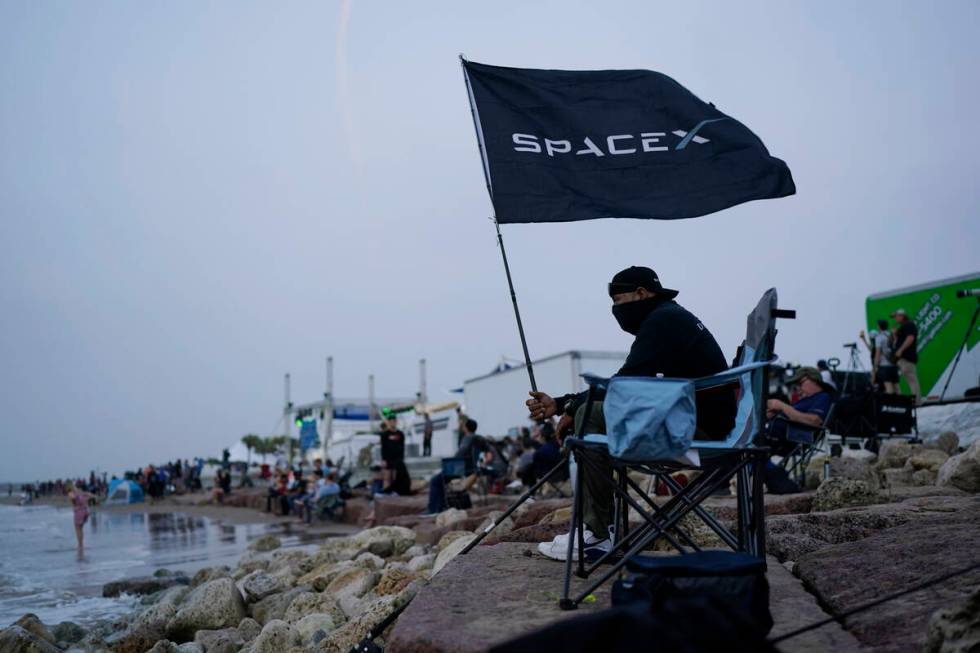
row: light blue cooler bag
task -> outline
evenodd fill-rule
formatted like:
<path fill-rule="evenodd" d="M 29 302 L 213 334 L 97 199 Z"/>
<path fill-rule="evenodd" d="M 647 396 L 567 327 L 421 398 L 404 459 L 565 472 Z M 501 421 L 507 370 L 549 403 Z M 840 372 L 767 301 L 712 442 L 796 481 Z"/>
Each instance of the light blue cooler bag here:
<path fill-rule="evenodd" d="M 690 449 L 696 430 L 696 414 L 694 386 L 690 380 L 646 377 L 624 377 L 610 378 L 603 404 L 609 451 L 613 457 L 634 462 L 676 459 Z"/>

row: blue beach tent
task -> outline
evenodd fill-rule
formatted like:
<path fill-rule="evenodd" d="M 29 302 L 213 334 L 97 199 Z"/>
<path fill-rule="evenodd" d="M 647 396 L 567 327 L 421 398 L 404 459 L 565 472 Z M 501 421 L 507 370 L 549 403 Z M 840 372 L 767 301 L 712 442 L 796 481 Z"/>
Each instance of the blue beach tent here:
<path fill-rule="evenodd" d="M 106 505 L 117 505 L 139 503 L 144 502 L 144 494 L 142 489 L 136 482 L 129 480 L 121 480 L 117 479 L 110 482 L 108 496 L 105 502 Z"/>

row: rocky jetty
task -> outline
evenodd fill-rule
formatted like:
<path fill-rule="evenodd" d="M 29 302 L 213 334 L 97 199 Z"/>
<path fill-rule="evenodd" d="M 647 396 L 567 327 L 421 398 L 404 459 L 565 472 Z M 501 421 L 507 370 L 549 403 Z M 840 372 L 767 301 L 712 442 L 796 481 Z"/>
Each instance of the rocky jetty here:
<path fill-rule="evenodd" d="M 556 608 L 563 567 L 536 554 L 532 545 L 569 529 L 570 499 L 537 499 L 504 519 L 503 511 L 512 497 L 496 497 L 467 511 L 451 510 L 434 517 L 420 517 L 424 497 L 379 497 L 372 509 L 379 526 L 305 547 L 283 548 L 275 535 L 258 538 L 235 566 L 205 567 L 192 576 L 162 570 L 153 576 L 106 585 L 104 595 L 142 595 L 140 608 L 128 617 L 83 628 L 70 622 L 48 626 L 29 614 L 0 632 L 1 653 L 345 653 L 396 610 L 413 603 L 382 636 L 391 651 L 481 651 L 519 634 L 568 617 Z M 765 496 L 775 632 L 786 632 L 829 614 L 836 615 L 929 578 L 960 569 L 976 562 L 980 535 L 980 443 L 961 448 L 955 434 L 944 433 L 924 444 L 888 441 L 877 455 L 854 451 L 844 458 L 814 458 L 807 471 L 807 493 Z M 781 650 L 972 651 L 980 640 L 980 572 L 974 571 L 846 619 L 846 631 L 834 624 L 784 646 Z M 703 506 L 721 522 L 733 523 L 738 508 L 735 497 L 710 497 Z M 693 515 L 680 524 L 700 547 L 720 546 L 714 533 Z M 490 524 L 498 524 L 489 537 L 466 557 L 458 554 Z M 348 513 L 354 521 L 369 515 L 366 505 L 356 500 Z M 583 607 L 583 612 L 607 606 L 608 594 L 599 591 L 596 602 Z"/>

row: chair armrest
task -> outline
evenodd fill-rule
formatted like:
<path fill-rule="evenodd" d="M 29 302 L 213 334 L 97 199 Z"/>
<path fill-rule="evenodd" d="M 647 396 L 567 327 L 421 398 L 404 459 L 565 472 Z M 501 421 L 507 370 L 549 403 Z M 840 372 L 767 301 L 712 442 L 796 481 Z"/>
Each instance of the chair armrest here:
<path fill-rule="evenodd" d="M 787 417 L 781 415 L 773 418 L 771 421 L 775 422 L 780 421 L 786 423 L 788 427 L 816 432 L 826 428 L 826 420 L 819 425 L 814 425 L 788 419 Z"/>

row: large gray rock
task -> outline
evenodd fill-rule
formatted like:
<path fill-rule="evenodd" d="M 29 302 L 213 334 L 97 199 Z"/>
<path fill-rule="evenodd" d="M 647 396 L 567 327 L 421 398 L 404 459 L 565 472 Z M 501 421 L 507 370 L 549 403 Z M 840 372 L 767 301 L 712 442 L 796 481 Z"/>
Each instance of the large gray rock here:
<path fill-rule="evenodd" d="M 106 645 L 116 653 L 144 653 L 154 646 L 157 641 L 165 638 L 165 634 L 168 623 L 176 616 L 176 608 L 171 604 L 155 604 L 146 609 L 137 616 L 127 629 L 116 633 L 105 639 Z"/>
<path fill-rule="evenodd" d="M 324 592 L 339 599 L 347 595 L 358 597 L 362 596 L 376 585 L 380 576 L 378 572 L 361 567 L 356 567 L 343 572 L 333 579 Z"/>
<path fill-rule="evenodd" d="M 500 535 L 504 535 L 512 531 L 514 527 L 514 522 L 512 518 L 508 517 L 501 519 L 503 515 L 503 511 L 495 510 L 487 514 L 486 518 L 479 526 L 475 532 L 483 532 L 488 530 L 492 530 L 499 533 Z"/>
<path fill-rule="evenodd" d="M 304 592 L 295 597 L 286 610 L 281 619 L 291 624 L 297 623 L 308 614 L 319 613 L 329 614 L 337 626 L 346 621 L 346 616 L 339 605 L 339 598 L 329 593 Z"/>
<path fill-rule="evenodd" d="M 450 508 L 436 515 L 435 522 L 438 527 L 445 528 L 450 528 L 465 521 L 467 518 L 467 512 L 464 510 L 454 508 Z"/>
<path fill-rule="evenodd" d="M 204 653 L 203 649 L 200 645 L 195 642 L 186 642 L 178 646 L 178 653 Z"/>
<path fill-rule="evenodd" d="M 799 560 L 803 555 L 834 544 L 840 544 L 862 540 L 880 531 L 909 523 L 912 518 L 909 508 L 903 504 L 884 504 L 858 508 L 849 508 L 825 512 L 774 516 L 766 518 L 767 538 L 767 551 L 782 562 Z"/>
<path fill-rule="evenodd" d="M 236 628 L 225 628 L 214 630 L 198 630 L 194 637 L 194 641 L 203 649 L 204 653 L 235 653 L 243 647 L 246 641 L 241 632 Z"/>
<path fill-rule="evenodd" d="M 382 557 L 402 554 L 417 542 L 414 530 L 397 526 L 380 526 L 365 530 L 351 537 L 349 541 L 353 548 L 362 551 L 366 551 Z"/>
<path fill-rule="evenodd" d="M 611 582 L 595 590 L 596 602 L 582 604 L 577 610 L 561 611 L 556 604 L 561 591 L 562 565 L 537 554 L 534 545 L 506 542 L 490 546 L 479 546 L 466 555 L 457 557 L 429 581 L 397 620 L 390 635 L 385 636 L 385 650 L 391 653 L 427 652 L 480 653 L 500 647 L 506 641 L 563 621 L 594 614 L 609 607 Z M 572 591 L 577 593 L 587 586 L 582 579 L 573 578 Z M 636 646 L 637 650 L 660 650 L 664 648 L 651 644 Z M 731 652 L 740 651 L 738 642 L 732 642 Z M 604 653 L 602 646 L 594 648 L 595 653 Z"/>
<path fill-rule="evenodd" d="M 149 651 L 149 653 L 180 653 L 180 649 L 178 645 L 168 640 L 159 640 Z"/>
<path fill-rule="evenodd" d="M 200 569 L 192 578 L 190 584 L 193 589 L 213 580 L 224 578 L 229 578 L 231 574 L 231 569 L 227 566 L 223 565 L 221 566 L 209 567 Z"/>
<path fill-rule="evenodd" d="M 398 594 L 411 583 L 423 577 L 420 573 L 408 571 L 399 567 L 394 566 L 390 566 L 382 572 L 377 584 L 373 589 L 374 593 L 379 596 Z"/>
<path fill-rule="evenodd" d="M 253 541 L 249 546 L 249 549 L 258 552 L 266 552 L 281 548 L 281 540 L 277 537 L 271 534 L 262 536 Z"/>
<path fill-rule="evenodd" d="M 937 472 L 930 469 L 920 469 L 912 473 L 912 482 L 913 486 L 924 487 L 935 485 L 937 478 Z"/>
<path fill-rule="evenodd" d="M 827 511 L 849 506 L 864 505 L 872 503 L 878 498 L 877 484 L 872 485 L 865 481 L 842 478 L 831 478 L 822 482 L 815 495 L 811 509 L 816 512 Z"/>
<path fill-rule="evenodd" d="M 261 632 L 262 626 L 255 620 L 249 617 L 245 617 L 238 625 L 238 630 L 244 641 L 248 642 L 252 640 Z"/>
<path fill-rule="evenodd" d="M 925 469 L 935 472 L 939 470 L 949 457 L 945 452 L 938 449 L 930 448 L 925 448 L 910 456 L 906 463 L 906 467 L 916 471 Z"/>
<path fill-rule="evenodd" d="M 19 626 L 12 625 L 0 632 L 0 653 L 61 653 L 58 648 L 46 640 L 39 637 Z"/>
<path fill-rule="evenodd" d="M 433 567 L 437 556 L 434 554 L 424 554 L 411 558 L 407 564 L 408 571 L 419 572 L 431 570 Z"/>
<path fill-rule="evenodd" d="M 369 633 L 371 629 L 378 625 L 393 612 L 413 599 L 422 585 L 422 582 L 416 582 L 403 589 L 399 594 L 380 597 L 364 607 L 361 614 L 335 630 L 317 644 L 314 649 L 315 653 L 347 653 L 355 646 Z"/>
<path fill-rule="evenodd" d="M 867 524 L 870 516 L 877 515 L 884 527 L 856 542 L 843 542 L 827 545 L 797 558 L 794 571 L 833 616 L 896 591 L 913 586 L 927 579 L 955 571 L 976 563 L 976 542 L 980 541 L 980 496 L 932 496 L 912 499 L 896 504 L 886 504 L 815 514 L 819 525 L 821 517 L 831 533 L 845 524 L 830 525 L 825 518 L 846 515 L 851 523 Z M 847 629 L 866 645 L 881 653 L 922 650 L 925 645 L 929 616 L 938 609 L 962 603 L 980 586 L 980 570 L 965 574 L 958 574 L 926 591 L 912 593 L 891 601 L 885 605 L 847 617 Z"/>
<path fill-rule="evenodd" d="M 870 459 L 860 458 L 843 457 L 841 458 L 830 458 L 829 478 L 842 478 L 854 481 L 863 481 L 872 487 L 878 487 L 878 475 Z M 820 487 L 820 483 L 823 479 L 823 465 L 820 469 L 821 476 L 815 487 Z"/>
<path fill-rule="evenodd" d="M 901 487 L 909 487 L 915 485 L 912 470 L 906 467 L 900 468 L 891 468 L 881 469 L 879 473 L 882 488 L 889 489 Z"/>
<path fill-rule="evenodd" d="M 258 623 L 263 625 L 272 620 L 282 619 L 287 609 L 296 597 L 302 594 L 310 592 L 312 588 L 307 585 L 301 585 L 280 594 L 273 594 L 258 602 L 253 604 L 249 608 L 250 614 Z"/>
<path fill-rule="evenodd" d="M 142 602 L 147 605 L 168 603 L 178 607 L 190 592 L 191 588 L 186 585 L 176 585 L 151 595 L 145 596 Z"/>
<path fill-rule="evenodd" d="M 240 580 L 237 585 L 244 597 L 247 603 L 254 603 L 266 597 L 276 593 L 281 592 L 286 588 L 281 580 L 263 571 L 255 571 Z"/>
<path fill-rule="evenodd" d="M 34 613 L 27 613 L 14 622 L 14 625 L 18 626 L 29 632 L 35 636 L 52 644 L 55 644 L 57 640 L 51 632 L 40 620 Z"/>
<path fill-rule="evenodd" d="M 186 585 L 191 581 L 185 576 L 169 576 L 161 577 L 150 576 L 125 579 L 108 583 L 103 586 L 102 593 L 103 597 L 117 597 L 123 594 L 138 595 L 145 595 L 152 594 L 177 585 Z"/>
<path fill-rule="evenodd" d="M 466 547 L 476 536 L 474 533 L 469 536 L 456 539 L 443 549 L 439 553 L 433 565 L 432 573 L 436 574 L 442 569 Z"/>
<path fill-rule="evenodd" d="M 921 449 L 922 445 L 911 444 L 903 440 L 893 439 L 889 439 L 882 443 L 880 448 L 876 465 L 880 469 L 904 467 L 906 462 L 913 453 Z"/>
<path fill-rule="evenodd" d="M 323 591 L 336 576 L 345 571 L 363 566 L 353 560 L 346 560 L 337 562 L 328 562 L 320 565 L 297 579 L 297 583 L 302 584 L 309 584 L 317 591 Z"/>
<path fill-rule="evenodd" d="M 300 644 L 298 635 L 291 625 L 281 620 L 274 620 L 269 622 L 255 639 L 251 647 L 253 653 L 286 653 L 292 646 Z"/>
<path fill-rule="evenodd" d="M 358 555 L 353 562 L 365 568 L 377 571 L 383 569 L 385 566 L 385 560 L 381 557 L 370 552 L 366 551 Z"/>
<path fill-rule="evenodd" d="M 955 606 L 938 610 L 930 617 L 926 648 L 931 653 L 954 653 L 980 651 L 980 589 L 977 589 L 961 603 Z"/>
<path fill-rule="evenodd" d="M 954 432 L 949 431 L 941 433 L 935 440 L 928 442 L 928 446 L 936 448 L 951 456 L 958 452 L 960 441 L 958 435 Z"/>
<path fill-rule="evenodd" d="M 980 492 L 980 440 L 977 440 L 963 453 L 950 457 L 938 471 L 937 485 L 953 487 L 967 492 L 974 493 Z"/>
<path fill-rule="evenodd" d="M 195 632 L 199 630 L 215 630 L 234 627 L 246 616 L 245 603 L 233 580 L 229 578 L 221 578 L 207 582 L 193 590 L 175 616 L 167 625 L 167 637 L 175 642 L 184 642 L 192 639 Z"/>
<path fill-rule="evenodd" d="M 441 536 L 436 544 L 434 549 L 436 553 L 440 552 L 449 546 L 454 541 L 460 538 L 471 537 L 475 534 L 471 531 L 465 530 L 453 530 L 447 532 Z"/>
<path fill-rule="evenodd" d="M 76 623 L 69 621 L 65 621 L 56 625 L 51 629 L 51 633 L 61 648 L 68 648 L 64 644 L 73 644 L 83 640 L 87 633 L 86 629 Z"/>
<path fill-rule="evenodd" d="M 305 616 L 294 624 L 294 628 L 300 641 L 301 645 L 309 647 L 326 637 L 336 628 L 333 618 L 329 614 L 319 613 L 312 613 Z"/>

